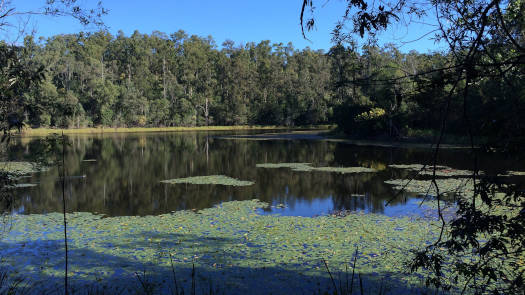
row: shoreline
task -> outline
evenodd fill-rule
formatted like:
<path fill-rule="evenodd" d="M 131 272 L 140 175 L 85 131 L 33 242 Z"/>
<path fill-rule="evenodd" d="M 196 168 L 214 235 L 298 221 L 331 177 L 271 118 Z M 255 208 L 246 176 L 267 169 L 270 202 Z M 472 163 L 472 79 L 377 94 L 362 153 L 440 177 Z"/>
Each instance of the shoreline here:
<path fill-rule="evenodd" d="M 208 126 L 186 127 L 120 127 L 116 128 L 108 127 L 69 129 L 39 128 L 34 129 L 28 128 L 15 135 L 22 137 L 31 136 L 43 136 L 53 134 L 61 134 L 62 132 L 65 134 L 93 134 L 116 133 L 135 133 L 158 132 L 179 132 L 202 131 L 220 131 L 253 130 L 324 130 L 333 128 L 333 125 L 301 126 L 292 127 L 286 126 L 257 126 L 242 125 L 238 126 Z"/>
<path fill-rule="evenodd" d="M 13 134 L 18 137 L 36 137 L 62 133 L 74 135 L 89 135 L 133 133 L 178 132 L 229 131 L 279 131 L 279 133 L 273 133 L 253 135 L 252 134 L 240 135 L 219 136 L 219 138 L 228 139 L 263 140 L 286 140 L 299 139 L 322 140 L 330 142 L 350 144 L 360 146 L 370 146 L 402 148 L 433 148 L 436 146 L 431 141 L 421 140 L 415 140 L 416 136 L 411 140 L 407 140 L 363 139 L 347 138 L 331 133 L 336 127 L 335 125 L 295 126 L 274 126 L 238 125 L 236 126 L 207 126 L 185 127 L 123 127 L 113 128 L 102 127 L 61 129 L 47 128 L 25 129 L 20 133 Z M 442 143 L 440 148 L 451 149 L 465 149 L 470 147 L 465 144 L 451 142 L 453 143 Z M 288 133 L 282 133 L 282 131 L 288 131 Z"/>

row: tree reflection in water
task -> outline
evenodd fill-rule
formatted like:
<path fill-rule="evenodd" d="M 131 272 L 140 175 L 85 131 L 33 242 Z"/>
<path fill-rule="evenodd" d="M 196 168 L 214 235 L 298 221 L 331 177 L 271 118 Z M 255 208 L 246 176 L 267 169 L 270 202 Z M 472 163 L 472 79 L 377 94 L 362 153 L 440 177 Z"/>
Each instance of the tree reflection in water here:
<path fill-rule="evenodd" d="M 208 208 L 225 201 L 256 199 L 272 204 L 285 204 L 287 209 L 270 208 L 266 211 L 290 215 L 310 216 L 327 213 L 333 210 L 364 210 L 368 212 L 385 212 L 385 204 L 396 192 L 383 181 L 410 176 L 408 171 L 391 169 L 386 166 L 393 163 L 421 163 L 427 161 L 431 155 L 430 150 L 398 148 L 367 147 L 317 140 L 256 140 L 219 138 L 216 132 L 199 132 L 195 133 L 168 133 L 81 135 L 70 136 L 66 159 L 68 175 L 87 177 L 71 178 L 67 183 L 68 209 L 73 212 L 97 212 L 111 216 L 160 214 L 178 210 Z M 38 187 L 18 189 L 15 208 L 20 213 L 26 214 L 52 212 L 61 212 L 59 172 L 55 168 L 32 177 L 28 182 L 39 183 Z M 354 166 L 369 167 L 380 171 L 375 173 L 342 174 L 316 171 L 308 172 L 298 172 L 287 169 L 273 169 L 255 168 L 258 163 L 286 163 L 311 163 L 316 166 L 350 167 Z M 162 184 L 161 180 L 202 175 L 224 175 L 244 180 L 256 181 L 254 185 L 246 187 L 233 187 L 213 185 Z M 20 138 L 12 145 L 9 155 L 10 160 L 29 160 L 39 149 L 39 141 L 34 138 Z M 468 168 L 468 162 L 462 150 L 444 150 L 441 156 L 442 162 L 459 169 Z M 418 210 L 409 200 L 416 195 L 404 193 L 392 203 L 398 212 Z M 512 163 L 506 163 L 504 159 L 498 159 L 499 167 L 511 168 Z M 487 159 L 485 167 L 497 162 Z"/>

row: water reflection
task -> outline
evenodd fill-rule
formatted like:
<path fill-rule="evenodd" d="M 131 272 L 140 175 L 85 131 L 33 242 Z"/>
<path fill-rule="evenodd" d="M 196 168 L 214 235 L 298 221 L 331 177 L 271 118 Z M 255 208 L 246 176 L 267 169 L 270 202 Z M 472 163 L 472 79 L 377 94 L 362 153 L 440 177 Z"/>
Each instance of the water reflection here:
<path fill-rule="evenodd" d="M 431 158 L 430 150 L 369 147 L 363 147 L 317 140 L 264 140 L 226 139 L 215 137 L 221 133 L 201 133 L 166 133 L 95 135 L 82 135 L 70 136 L 66 156 L 66 167 L 69 177 L 66 186 L 68 211 L 97 212 L 111 216 L 160 214 L 183 209 L 200 209 L 210 207 L 225 201 L 257 198 L 271 204 L 284 204 L 288 207 L 284 209 L 269 208 L 267 211 L 290 215 L 310 216 L 327 213 L 332 210 L 358 210 L 391 214 L 410 213 L 419 208 L 409 201 L 414 195 L 403 195 L 392 203 L 394 210 L 385 208 L 385 203 L 395 193 L 384 180 L 406 176 L 406 172 L 386 167 L 392 163 L 420 163 Z M 17 190 L 15 211 L 24 214 L 55 212 L 61 211 L 61 186 L 57 167 L 33 177 L 27 181 L 40 184 L 36 187 Z M 288 169 L 267 169 L 254 167 L 259 163 L 277 163 L 282 162 L 307 162 L 317 166 L 363 166 L 378 169 L 379 173 L 348 174 L 344 175 L 321 172 L 294 172 Z M 256 182 L 248 187 L 233 187 L 206 185 L 173 185 L 158 183 L 166 179 L 213 174 L 220 174 Z M 41 147 L 38 140 L 29 138 L 19 138 L 8 153 L 11 160 L 30 159 Z M 460 169 L 471 167 L 467 151 L 443 151 L 440 156 L 443 163 Z M 488 158 L 486 167 L 492 167 L 493 159 Z M 498 163 L 503 168 L 507 162 L 499 158 Z"/>

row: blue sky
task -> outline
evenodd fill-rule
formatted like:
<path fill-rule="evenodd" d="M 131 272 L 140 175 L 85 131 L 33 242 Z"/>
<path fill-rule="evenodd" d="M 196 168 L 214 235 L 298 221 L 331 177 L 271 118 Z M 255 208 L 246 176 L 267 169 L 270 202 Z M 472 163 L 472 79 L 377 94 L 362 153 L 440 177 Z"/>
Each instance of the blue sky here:
<path fill-rule="evenodd" d="M 170 34 L 182 28 L 190 35 L 213 36 L 218 45 L 229 38 L 237 44 L 265 40 L 270 40 L 274 43 L 285 43 L 292 42 L 296 48 L 301 49 L 307 46 L 311 48 L 328 50 L 331 46 L 330 33 L 344 11 L 346 1 L 338 0 L 318 0 L 319 5 L 325 5 L 316 9 L 316 29 L 307 33 L 310 41 L 303 39 L 299 22 L 300 11 L 302 0 L 268 0 L 264 1 L 248 0 L 224 1 L 210 0 L 103 0 L 104 6 L 110 10 L 104 20 L 110 32 L 115 35 L 120 29 L 128 36 L 136 30 L 148 34 L 156 30 Z M 36 29 L 36 36 L 48 37 L 56 34 L 73 33 L 95 29 L 84 27 L 74 20 L 66 18 L 32 17 L 31 23 Z M 416 39 L 433 28 L 418 24 L 407 27 L 403 26 L 394 27 L 380 36 L 380 43 L 408 41 Z M 427 37 L 419 41 L 402 45 L 401 50 L 406 52 L 412 49 L 423 52 L 442 49 Z M 12 0 L 18 11 L 33 9 L 45 0 Z M 86 3 L 93 2 L 97 0 L 80 0 Z"/>

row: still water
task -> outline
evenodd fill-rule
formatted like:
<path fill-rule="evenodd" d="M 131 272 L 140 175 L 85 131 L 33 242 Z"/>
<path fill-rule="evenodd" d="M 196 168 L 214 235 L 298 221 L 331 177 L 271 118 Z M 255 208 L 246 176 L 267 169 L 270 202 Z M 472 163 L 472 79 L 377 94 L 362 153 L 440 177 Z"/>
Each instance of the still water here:
<path fill-rule="evenodd" d="M 420 148 L 400 148 L 352 145 L 347 143 L 330 142 L 322 139 L 266 138 L 259 140 L 252 138 L 231 138 L 232 132 L 197 132 L 193 133 L 141 133 L 85 135 L 69 135 L 65 156 L 67 212 L 99 212 L 108 216 L 155 215 L 180 210 L 196 210 L 212 207 L 226 201 L 258 199 L 273 205 L 263 213 L 302 216 L 315 216 L 329 213 L 335 210 L 355 210 L 385 214 L 390 216 L 422 213 L 417 195 L 408 193 L 401 194 L 386 207 L 385 203 L 397 194 L 384 180 L 404 178 L 409 175 L 406 171 L 388 168 L 389 164 L 429 163 L 432 156 L 432 150 Z M 56 166 L 47 171 L 33 175 L 23 180 L 38 186 L 16 189 L 14 213 L 33 214 L 62 211 L 62 194 L 59 170 Z M 356 166 L 375 168 L 377 173 L 344 174 L 323 172 L 297 172 L 286 168 L 280 169 L 255 168 L 258 163 L 311 163 L 315 166 L 347 167 Z M 203 175 L 224 175 L 244 180 L 255 181 L 253 185 L 245 187 L 234 187 L 218 185 L 164 184 L 162 180 Z M 18 138 L 11 144 L 8 156 L 10 161 L 30 161 L 43 150 L 41 138 Z M 439 163 L 458 169 L 472 169 L 472 152 L 464 149 L 440 150 Z M 496 173 L 520 169 L 515 159 L 502 156 L 493 155 L 480 157 L 479 168 Z"/>

